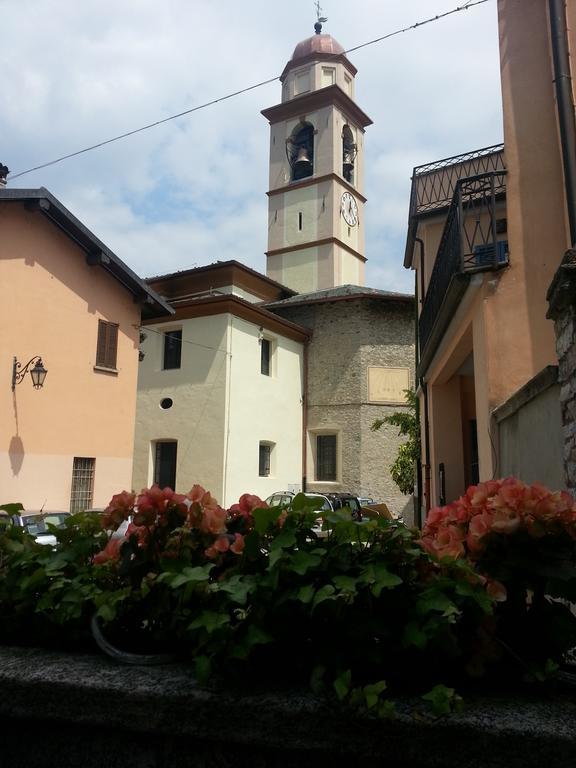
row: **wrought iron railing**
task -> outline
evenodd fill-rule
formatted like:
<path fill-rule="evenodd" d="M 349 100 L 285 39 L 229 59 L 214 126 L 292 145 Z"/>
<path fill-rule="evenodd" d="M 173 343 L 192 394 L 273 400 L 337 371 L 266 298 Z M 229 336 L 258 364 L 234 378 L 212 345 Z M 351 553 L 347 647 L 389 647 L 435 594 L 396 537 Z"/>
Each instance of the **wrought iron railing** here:
<path fill-rule="evenodd" d="M 458 181 L 464 177 L 469 178 L 486 173 L 503 171 L 505 167 L 504 160 L 504 145 L 499 144 L 413 168 L 412 191 L 410 205 L 410 216 L 434 211 L 447 206 L 451 203 Z"/>
<path fill-rule="evenodd" d="M 422 355 L 444 301 L 453 277 L 464 272 L 475 272 L 497 269 L 508 264 L 507 241 L 502 237 L 504 228 L 497 217 L 497 204 L 505 196 L 505 170 L 495 171 L 457 180 L 455 187 L 419 320 L 420 351 Z"/>

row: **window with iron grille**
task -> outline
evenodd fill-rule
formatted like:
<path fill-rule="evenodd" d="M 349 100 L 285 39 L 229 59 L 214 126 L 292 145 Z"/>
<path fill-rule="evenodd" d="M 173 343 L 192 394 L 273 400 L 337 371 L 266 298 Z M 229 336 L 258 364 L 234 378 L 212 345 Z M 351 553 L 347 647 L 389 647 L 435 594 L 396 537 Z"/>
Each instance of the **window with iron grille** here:
<path fill-rule="evenodd" d="M 158 441 L 155 445 L 154 478 L 154 483 L 158 485 L 162 489 L 168 487 L 175 491 L 176 479 L 177 445 L 177 441 Z"/>
<path fill-rule="evenodd" d="M 337 437 L 334 433 L 333 434 L 317 435 L 316 440 L 316 475 L 315 479 L 318 481 L 335 481 L 337 478 Z"/>
<path fill-rule="evenodd" d="M 83 511 L 92 507 L 95 469 L 95 458 L 79 457 L 74 457 L 73 462 L 70 508 L 71 513 Z"/>
<path fill-rule="evenodd" d="M 180 328 L 179 330 L 174 330 L 164 333 L 163 369 L 179 369 L 181 366 L 182 330 Z"/>
<path fill-rule="evenodd" d="M 107 322 L 99 319 L 98 324 L 98 333 L 96 357 L 96 364 L 97 366 L 116 370 L 117 364 L 118 324 Z"/>
<path fill-rule="evenodd" d="M 264 477 L 270 476 L 271 470 L 271 461 L 272 445 L 269 443 L 263 443 L 262 441 L 259 445 L 259 476 Z"/>

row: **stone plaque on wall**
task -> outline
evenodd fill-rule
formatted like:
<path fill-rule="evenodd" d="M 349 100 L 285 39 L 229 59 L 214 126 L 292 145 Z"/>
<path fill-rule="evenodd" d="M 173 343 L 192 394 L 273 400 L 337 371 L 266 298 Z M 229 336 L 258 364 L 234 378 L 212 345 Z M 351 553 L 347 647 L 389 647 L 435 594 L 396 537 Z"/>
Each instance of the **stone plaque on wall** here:
<path fill-rule="evenodd" d="M 406 404 L 406 399 L 404 390 L 410 388 L 410 372 L 409 368 L 395 368 L 368 366 L 368 402 L 381 403 Z"/>

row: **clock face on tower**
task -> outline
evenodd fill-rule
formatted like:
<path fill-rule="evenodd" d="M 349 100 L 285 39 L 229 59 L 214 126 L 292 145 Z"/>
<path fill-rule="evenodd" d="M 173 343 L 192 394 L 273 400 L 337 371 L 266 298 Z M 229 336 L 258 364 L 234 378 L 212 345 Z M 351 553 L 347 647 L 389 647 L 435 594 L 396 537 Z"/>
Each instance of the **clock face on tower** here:
<path fill-rule="evenodd" d="M 343 192 L 341 199 L 341 213 L 346 223 L 350 226 L 355 226 L 358 221 L 358 207 L 355 198 L 348 192 Z"/>

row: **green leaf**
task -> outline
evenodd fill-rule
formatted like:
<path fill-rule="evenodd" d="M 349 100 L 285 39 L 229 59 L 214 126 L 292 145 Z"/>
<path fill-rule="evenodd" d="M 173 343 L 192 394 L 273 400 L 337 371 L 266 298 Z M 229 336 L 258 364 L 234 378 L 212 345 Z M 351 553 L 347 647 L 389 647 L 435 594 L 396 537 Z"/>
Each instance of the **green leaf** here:
<path fill-rule="evenodd" d="M 250 593 L 254 591 L 255 587 L 255 580 L 253 576 L 235 575 L 227 580 L 218 584 L 218 591 L 223 592 L 229 595 L 232 602 L 243 605 L 247 602 L 247 598 Z"/>
<path fill-rule="evenodd" d="M 255 526 L 255 530 L 260 534 L 265 534 L 271 526 L 272 526 L 277 522 L 282 510 L 280 507 L 273 507 L 269 508 L 256 509 L 252 511 Z"/>
<path fill-rule="evenodd" d="M 0 505 L 0 510 L 7 512 L 10 516 L 15 515 L 24 510 L 24 506 L 20 503 L 7 503 L 9 504 Z"/>
<path fill-rule="evenodd" d="M 229 623 L 229 618 L 228 614 L 219 613 L 214 611 L 205 610 L 193 621 L 188 626 L 188 630 L 199 629 L 205 629 L 207 633 L 211 634 Z"/>
<path fill-rule="evenodd" d="M 406 626 L 403 633 L 403 644 L 406 646 L 413 646 L 422 649 L 427 645 L 427 636 L 422 630 L 417 622 L 409 622 Z"/>
<path fill-rule="evenodd" d="M 293 512 L 309 512 L 321 509 L 324 502 L 323 498 L 319 497 L 309 497 L 299 492 L 293 499 L 290 507 Z"/>
<path fill-rule="evenodd" d="M 244 550 L 243 554 L 245 559 L 252 560 L 257 560 L 261 553 L 261 537 L 255 530 L 245 536 L 244 541 Z"/>
<path fill-rule="evenodd" d="M 203 566 L 189 567 L 184 567 L 181 573 L 165 572 L 159 576 L 158 581 L 163 582 L 167 582 L 171 588 L 176 589 L 186 584 L 199 582 L 208 581 L 210 577 L 210 571 L 215 567 L 214 564 L 207 564 Z"/>
<path fill-rule="evenodd" d="M 322 665 L 316 665 L 313 669 L 310 678 L 310 688 L 314 694 L 319 695 L 323 692 L 324 688 L 324 677 L 326 672 L 326 668 Z"/>
<path fill-rule="evenodd" d="M 432 690 L 420 697 L 430 703 L 433 711 L 437 715 L 444 715 L 449 714 L 454 711 L 460 711 L 462 704 L 462 700 L 460 696 L 456 694 L 455 689 L 440 684 L 435 686 Z"/>
<path fill-rule="evenodd" d="M 345 575 L 340 575 L 332 577 L 332 581 L 337 588 L 345 592 L 354 593 L 357 591 L 358 580 L 357 578 Z"/>
<path fill-rule="evenodd" d="M 396 707 L 394 702 L 389 700 L 385 700 L 378 705 L 377 712 L 379 718 L 384 719 L 388 719 L 396 717 Z"/>
<path fill-rule="evenodd" d="M 297 600 L 305 604 L 309 603 L 313 600 L 315 592 L 314 585 L 308 584 L 299 589 L 297 596 Z"/>
<path fill-rule="evenodd" d="M 212 666 L 210 658 L 205 655 L 199 655 L 194 660 L 194 671 L 197 681 L 202 685 L 206 684 L 210 677 L 212 672 Z"/>
<path fill-rule="evenodd" d="M 372 709 L 378 704 L 381 694 L 387 687 L 386 681 L 382 681 L 364 686 L 363 691 L 367 709 Z"/>
<path fill-rule="evenodd" d="M 293 547 L 297 543 L 297 538 L 294 530 L 284 528 L 279 535 L 272 540 L 270 547 L 272 551 L 278 549 L 285 549 Z"/>
<path fill-rule="evenodd" d="M 321 603 L 327 600 L 333 600 L 335 593 L 335 588 L 331 585 L 325 585 L 316 592 L 313 602 L 313 606 L 316 607 Z"/>
<path fill-rule="evenodd" d="M 300 550 L 293 554 L 290 561 L 291 569 L 296 573 L 303 576 L 309 570 L 319 565 L 322 559 L 317 555 Z"/>
<path fill-rule="evenodd" d="M 333 685 L 334 689 L 339 700 L 342 701 L 346 698 L 350 690 L 351 686 L 351 680 L 352 676 L 350 670 L 347 670 L 340 675 L 334 680 Z"/>
<path fill-rule="evenodd" d="M 402 578 L 396 574 L 391 573 L 384 564 L 376 562 L 369 565 L 360 573 L 359 582 L 371 585 L 371 590 L 375 597 L 379 597 L 382 589 L 388 589 L 402 584 Z"/>
<path fill-rule="evenodd" d="M 442 592 L 434 590 L 429 590 L 421 595 L 417 602 L 416 609 L 417 614 L 422 616 L 429 612 L 434 611 L 441 612 L 445 617 L 459 613 L 458 608 L 448 596 Z"/>

